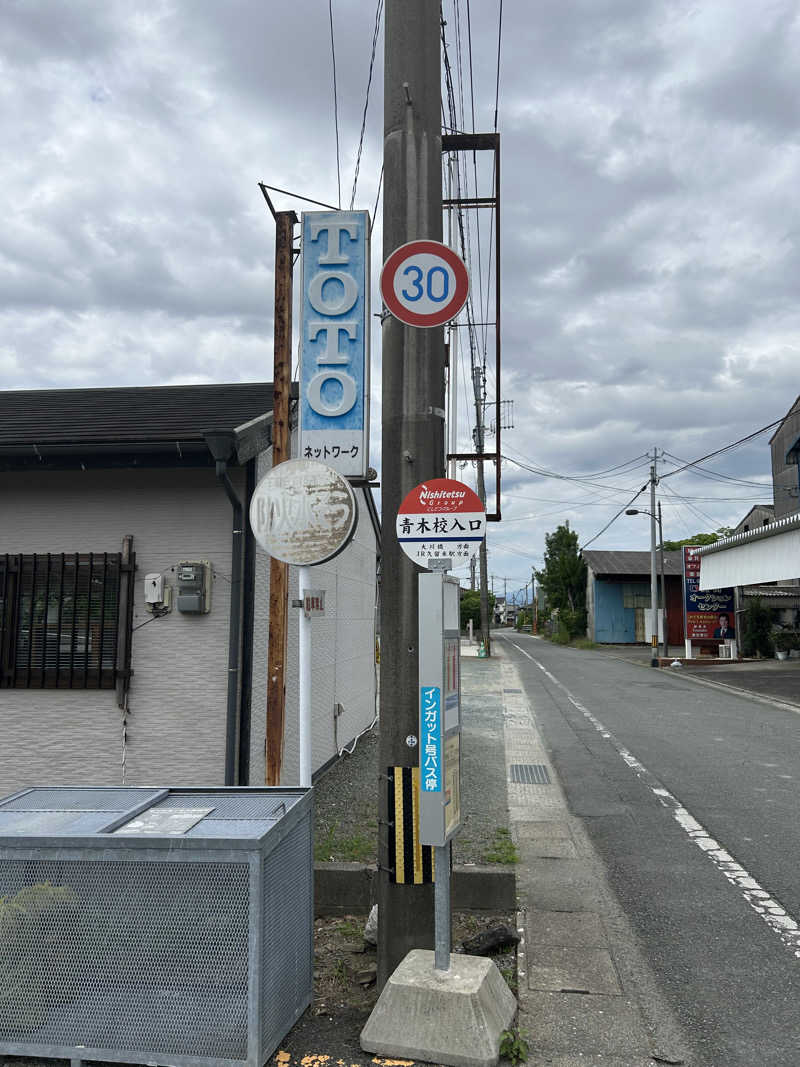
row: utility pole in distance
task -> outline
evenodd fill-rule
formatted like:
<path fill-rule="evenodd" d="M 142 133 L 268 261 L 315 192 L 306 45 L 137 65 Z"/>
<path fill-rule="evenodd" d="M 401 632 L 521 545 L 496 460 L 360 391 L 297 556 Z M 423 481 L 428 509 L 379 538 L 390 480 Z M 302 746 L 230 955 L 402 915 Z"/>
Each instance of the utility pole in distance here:
<path fill-rule="evenodd" d="M 650 470 L 650 520 L 651 542 L 651 666 L 658 667 L 658 597 L 656 571 L 656 508 L 655 489 L 657 482 L 657 466 L 658 450 L 654 445 L 653 460 Z"/>
<path fill-rule="evenodd" d="M 423 481 L 444 476 L 444 328 L 410 328 L 388 314 L 382 322 L 382 516 L 381 681 L 379 751 L 379 880 L 378 985 L 380 989 L 411 948 L 434 948 L 434 886 L 395 881 L 398 872 L 389 845 L 405 828 L 396 826 L 397 801 L 389 811 L 389 786 L 394 787 L 394 769 L 418 767 L 419 747 L 406 741 L 418 736 L 418 569 L 404 553 L 394 534 L 397 511 L 407 493 Z M 441 121 L 439 5 L 426 0 L 386 0 L 385 13 L 383 258 L 413 239 L 442 240 Z"/>

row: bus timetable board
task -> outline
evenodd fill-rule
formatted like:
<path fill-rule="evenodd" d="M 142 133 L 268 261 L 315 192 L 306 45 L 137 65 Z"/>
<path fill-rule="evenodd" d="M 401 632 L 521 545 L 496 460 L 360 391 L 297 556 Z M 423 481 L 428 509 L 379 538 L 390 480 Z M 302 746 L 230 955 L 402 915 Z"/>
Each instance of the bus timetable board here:
<path fill-rule="evenodd" d="M 460 778 L 460 665 L 459 582 L 438 572 L 419 574 L 419 678 L 420 842 L 427 845 L 444 846 L 461 827 Z"/>

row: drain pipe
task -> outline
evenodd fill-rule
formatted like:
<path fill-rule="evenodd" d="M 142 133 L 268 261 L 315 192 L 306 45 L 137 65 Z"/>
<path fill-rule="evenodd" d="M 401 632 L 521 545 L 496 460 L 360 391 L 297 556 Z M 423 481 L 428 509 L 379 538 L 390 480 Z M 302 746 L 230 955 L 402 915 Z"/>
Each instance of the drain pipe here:
<path fill-rule="evenodd" d="M 235 785 L 236 762 L 236 737 L 238 714 L 242 581 L 242 567 L 244 534 L 242 502 L 227 472 L 227 464 L 235 449 L 235 435 L 232 431 L 222 432 L 206 432 L 204 437 L 215 463 L 216 473 L 232 505 L 232 540 L 231 589 L 229 629 L 228 670 L 224 785 L 231 786 Z"/>

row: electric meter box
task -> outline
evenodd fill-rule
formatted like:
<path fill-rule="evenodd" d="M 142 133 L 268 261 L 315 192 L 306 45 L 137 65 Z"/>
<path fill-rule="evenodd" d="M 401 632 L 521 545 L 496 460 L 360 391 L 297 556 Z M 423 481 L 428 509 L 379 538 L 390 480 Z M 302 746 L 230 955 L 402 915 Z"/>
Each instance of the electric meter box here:
<path fill-rule="evenodd" d="M 182 561 L 176 567 L 177 589 L 177 610 L 182 613 L 197 614 L 209 613 L 211 606 L 211 565 L 209 561 L 204 560 Z"/>

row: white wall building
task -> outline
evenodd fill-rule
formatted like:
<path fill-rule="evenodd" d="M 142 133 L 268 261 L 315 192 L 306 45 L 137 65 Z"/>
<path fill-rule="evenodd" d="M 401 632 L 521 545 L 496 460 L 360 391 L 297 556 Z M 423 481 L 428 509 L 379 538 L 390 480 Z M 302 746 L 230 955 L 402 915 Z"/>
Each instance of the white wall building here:
<path fill-rule="evenodd" d="M 264 783 L 269 561 L 248 530 L 249 497 L 270 459 L 272 387 L 268 384 L 5 392 L 0 396 L 0 796 L 34 784 L 260 785 Z M 318 770 L 373 721 L 375 710 L 375 612 L 378 523 L 368 487 L 356 488 L 360 519 L 353 541 L 338 557 L 313 571 L 315 587 L 326 590 L 325 618 L 314 620 L 312 633 L 313 685 L 312 769 Z M 298 781 L 297 612 L 290 609 L 286 679 L 286 716 L 283 785 Z M 237 531 L 233 506 L 217 473 L 207 440 L 210 432 L 229 434 L 233 449 L 226 470 L 246 518 Z M 145 602 L 146 576 L 160 576 L 165 598 L 150 612 Z M 196 575 L 209 580 L 205 592 L 183 581 L 181 563 L 196 563 Z M 234 538 L 241 537 L 241 573 L 233 574 Z M 125 570 L 123 544 L 131 549 L 135 570 Z M 231 630 L 238 618 L 240 639 L 229 649 Z M 290 570 L 290 597 L 297 597 L 296 571 Z"/>

